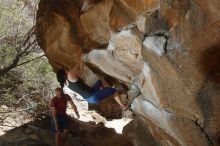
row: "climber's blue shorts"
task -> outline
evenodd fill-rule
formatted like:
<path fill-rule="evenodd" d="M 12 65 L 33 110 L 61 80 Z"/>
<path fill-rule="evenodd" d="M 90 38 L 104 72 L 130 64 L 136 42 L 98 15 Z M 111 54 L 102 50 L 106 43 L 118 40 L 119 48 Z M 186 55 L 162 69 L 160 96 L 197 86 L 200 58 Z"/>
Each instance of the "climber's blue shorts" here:
<path fill-rule="evenodd" d="M 57 118 L 58 126 L 61 132 L 65 129 L 69 129 L 69 121 L 66 115 L 59 116 L 58 114 Z M 51 128 L 52 132 L 56 133 L 57 132 L 55 126 L 55 124 L 52 117 L 51 122 Z"/>
<path fill-rule="evenodd" d="M 95 91 L 92 96 L 89 97 L 84 100 L 89 101 L 87 102 L 91 103 L 95 104 L 108 97 L 112 95 L 117 91 L 113 88 L 106 87 L 101 89 L 99 88 L 102 86 L 102 82 L 103 81 L 99 80 L 94 84 L 93 88 Z"/>

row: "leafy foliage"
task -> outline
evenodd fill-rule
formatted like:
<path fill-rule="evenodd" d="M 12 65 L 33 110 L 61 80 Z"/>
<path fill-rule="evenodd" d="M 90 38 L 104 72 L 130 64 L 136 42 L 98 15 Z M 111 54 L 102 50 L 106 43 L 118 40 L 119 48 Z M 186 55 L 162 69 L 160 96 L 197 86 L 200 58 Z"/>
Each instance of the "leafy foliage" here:
<path fill-rule="evenodd" d="M 37 4 L 37 0 L 0 0 L 1 5 L 0 8 L 0 75 L 0 104 L 3 105 L 3 104 L 13 108 L 22 108 L 26 110 L 32 109 L 32 111 L 40 106 L 43 107 L 48 103 L 44 100 L 52 96 L 52 92 L 54 88 L 58 85 L 56 81 L 55 75 L 52 70 L 51 66 L 49 65 L 47 60 L 37 43 L 36 38 L 34 34 L 35 14 Z"/>

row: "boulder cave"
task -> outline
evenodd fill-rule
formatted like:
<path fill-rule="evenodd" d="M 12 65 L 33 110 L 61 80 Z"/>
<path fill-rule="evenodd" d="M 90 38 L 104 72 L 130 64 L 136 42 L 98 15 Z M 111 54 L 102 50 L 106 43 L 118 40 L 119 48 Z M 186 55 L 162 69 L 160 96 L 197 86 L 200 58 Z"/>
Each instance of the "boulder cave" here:
<path fill-rule="evenodd" d="M 131 138 L 135 146 L 219 146 L 220 130 L 220 87 L 220 39 L 220 0 L 40 0 L 37 14 L 36 25 L 36 32 L 38 41 L 41 47 L 44 51 L 55 72 L 60 68 L 70 69 L 78 63 L 82 57 L 88 68 L 85 80 L 91 83 L 94 75 L 104 79 L 111 84 L 110 82 L 123 85 L 124 89 L 130 94 L 131 108 L 138 117 L 125 127 L 123 131 L 127 136 Z M 142 94 L 134 95 L 135 90 L 139 90 Z"/>

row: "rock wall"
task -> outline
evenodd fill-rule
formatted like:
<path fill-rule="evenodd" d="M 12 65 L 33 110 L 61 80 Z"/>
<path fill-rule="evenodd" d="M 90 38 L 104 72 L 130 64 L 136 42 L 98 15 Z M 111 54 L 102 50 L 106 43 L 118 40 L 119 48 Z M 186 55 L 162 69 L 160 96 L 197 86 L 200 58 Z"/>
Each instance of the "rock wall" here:
<path fill-rule="evenodd" d="M 218 145 L 218 141 L 220 132 L 220 65 L 220 0 L 102 0 L 40 0 L 37 18 L 36 31 L 39 42 L 54 69 L 65 68 L 71 68 L 78 62 L 84 52 L 86 54 L 83 58 L 93 72 L 102 76 L 107 75 L 113 79 L 131 88 L 135 86 L 143 93 L 132 101 L 132 108 L 141 119 L 141 126 L 146 125 L 146 135 L 150 134 L 155 140 L 148 145 L 176 146 L 207 146 Z M 137 128 L 136 135 L 144 135 L 143 129 L 139 130 Z M 135 144 L 141 146 L 140 141 Z M 144 138 L 139 138 L 135 140 L 141 140 Z"/>

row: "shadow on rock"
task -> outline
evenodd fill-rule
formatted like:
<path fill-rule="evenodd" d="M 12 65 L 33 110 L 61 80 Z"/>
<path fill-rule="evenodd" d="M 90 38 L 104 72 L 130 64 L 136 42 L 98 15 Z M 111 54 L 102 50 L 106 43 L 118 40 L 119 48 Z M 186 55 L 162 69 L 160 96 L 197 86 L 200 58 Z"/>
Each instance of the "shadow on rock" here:
<path fill-rule="evenodd" d="M 219 43 L 215 45 L 204 51 L 202 54 L 200 62 L 201 64 L 201 68 L 204 74 L 205 73 L 207 75 L 207 79 L 208 79 L 215 83 L 219 84 L 220 82 L 220 64 L 219 66 L 220 60 L 220 45 Z"/>

